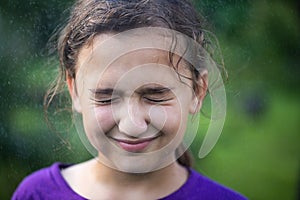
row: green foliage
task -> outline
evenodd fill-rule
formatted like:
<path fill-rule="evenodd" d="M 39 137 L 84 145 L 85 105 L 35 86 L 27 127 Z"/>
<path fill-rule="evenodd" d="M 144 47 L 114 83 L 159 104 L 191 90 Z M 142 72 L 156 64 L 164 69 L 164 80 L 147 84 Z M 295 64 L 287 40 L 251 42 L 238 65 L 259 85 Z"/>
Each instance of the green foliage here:
<path fill-rule="evenodd" d="M 263 112 L 260 118 L 254 118 L 241 111 L 240 105 L 235 104 L 230 101 L 225 126 L 219 141 L 212 153 L 202 160 L 196 159 L 196 168 L 203 172 L 214 179 L 243 193 L 251 199 L 296 199 L 297 192 L 296 188 L 299 180 L 299 154 L 300 150 L 299 143 L 299 131 L 300 127 L 298 121 L 300 117 L 299 108 L 300 110 L 299 97 L 273 90 L 270 94 L 271 100 L 268 101 L 268 109 Z M 195 141 L 192 147 L 196 153 L 200 141 Z"/>
<path fill-rule="evenodd" d="M 238 0 L 201 1 L 195 0 L 194 3 L 208 21 L 208 29 L 215 33 L 219 40 L 229 77 L 226 88 L 228 99 L 228 108 L 225 126 L 219 141 L 213 151 L 204 159 L 195 161 L 196 168 L 214 179 L 239 191 L 252 199 L 296 199 L 300 175 L 299 144 L 299 109 L 300 60 L 299 51 L 300 46 L 299 29 L 299 12 L 296 8 L 298 1 Z M 57 64 L 48 61 L 45 45 L 48 39 L 59 24 L 66 20 L 67 12 L 63 12 L 73 2 L 53 0 L 48 1 L 36 0 L 27 1 L 5 0 L 0 4 L 0 57 L 1 77 L 0 98 L 0 199 L 9 199 L 17 184 L 28 174 L 55 161 L 70 162 L 79 162 L 90 157 L 78 138 L 69 113 L 70 101 L 57 99 L 50 111 L 49 119 L 53 126 L 50 130 L 44 118 L 43 97 L 57 70 Z M 190 149 L 197 155 L 205 132 L 202 128 Z M 208 120 L 204 118 L 199 127 L 207 126 Z M 59 102 L 65 104 L 61 108 Z"/>

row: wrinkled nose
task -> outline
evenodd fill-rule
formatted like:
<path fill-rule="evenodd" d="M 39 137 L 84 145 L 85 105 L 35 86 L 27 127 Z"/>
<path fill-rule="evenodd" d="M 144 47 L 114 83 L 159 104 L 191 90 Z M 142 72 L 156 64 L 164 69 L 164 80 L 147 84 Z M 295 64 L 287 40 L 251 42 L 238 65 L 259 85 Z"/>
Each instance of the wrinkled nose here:
<path fill-rule="evenodd" d="M 119 123 L 119 131 L 131 137 L 138 137 L 142 134 L 146 132 L 149 123 L 148 114 L 146 110 L 141 104 L 138 100 L 129 100 L 128 102 L 124 103 L 124 104 L 121 109 Z"/>

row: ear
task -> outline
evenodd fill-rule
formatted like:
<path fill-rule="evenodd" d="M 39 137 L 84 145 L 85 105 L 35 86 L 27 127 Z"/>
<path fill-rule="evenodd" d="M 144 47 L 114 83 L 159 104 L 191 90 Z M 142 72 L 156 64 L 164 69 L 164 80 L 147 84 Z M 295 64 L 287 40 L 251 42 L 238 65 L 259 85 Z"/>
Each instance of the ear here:
<path fill-rule="evenodd" d="M 189 111 L 191 114 L 195 114 L 201 110 L 203 100 L 206 95 L 208 87 L 208 74 L 207 70 L 203 70 L 199 75 L 196 86 L 195 87 L 197 88 L 194 88 L 193 98 L 190 106 Z"/>
<path fill-rule="evenodd" d="M 72 99 L 72 105 L 74 110 L 80 113 L 82 112 L 80 101 L 78 96 L 76 88 L 75 79 L 68 75 L 68 72 L 66 75 L 66 78 L 67 76 L 66 80 L 68 88 L 68 90 Z"/>

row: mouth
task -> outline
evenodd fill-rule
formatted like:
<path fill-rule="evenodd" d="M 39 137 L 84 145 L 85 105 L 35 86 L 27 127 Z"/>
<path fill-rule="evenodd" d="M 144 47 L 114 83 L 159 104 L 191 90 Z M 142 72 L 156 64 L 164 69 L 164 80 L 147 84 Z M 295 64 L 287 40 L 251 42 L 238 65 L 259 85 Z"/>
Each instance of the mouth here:
<path fill-rule="evenodd" d="M 149 138 L 142 138 L 134 140 L 128 139 L 122 139 L 112 138 L 113 140 L 117 142 L 118 146 L 125 150 L 125 151 L 132 152 L 140 152 L 146 149 L 150 144 L 153 140 L 157 139 L 160 135 L 157 135 L 157 136 Z"/>

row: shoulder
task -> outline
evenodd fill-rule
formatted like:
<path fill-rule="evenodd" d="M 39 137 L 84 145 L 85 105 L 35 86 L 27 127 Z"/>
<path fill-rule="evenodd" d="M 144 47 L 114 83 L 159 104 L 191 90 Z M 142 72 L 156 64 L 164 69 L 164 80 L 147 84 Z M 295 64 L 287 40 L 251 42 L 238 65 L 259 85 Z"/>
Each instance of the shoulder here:
<path fill-rule="evenodd" d="M 189 177 L 185 184 L 178 190 L 176 192 L 165 198 L 165 200 L 178 199 L 185 199 L 187 196 L 191 200 L 205 199 L 216 200 L 244 200 L 248 199 L 246 198 L 240 194 L 235 191 L 220 184 L 204 176 L 192 169 L 189 169 L 189 173 L 190 173 Z"/>
<path fill-rule="evenodd" d="M 246 198 L 240 194 L 233 190 L 214 181 L 206 177 L 199 173 L 194 170 L 190 169 L 191 177 L 190 176 L 191 182 L 191 187 L 193 187 L 197 193 L 205 194 L 208 197 L 212 197 L 209 199 L 228 200 L 245 200 Z"/>
<path fill-rule="evenodd" d="M 19 185 L 13 195 L 12 200 L 16 200 L 23 199 L 21 200 L 32 199 L 34 200 L 39 199 L 59 199 L 65 195 L 75 195 L 64 180 L 60 172 L 62 168 L 68 167 L 69 166 L 59 163 L 54 163 L 52 166 L 39 170 L 26 177 Z"/>

